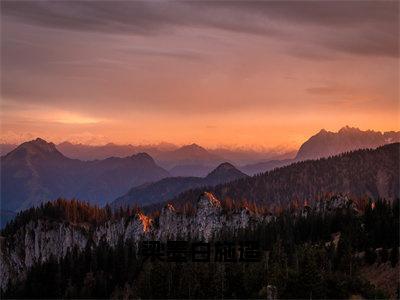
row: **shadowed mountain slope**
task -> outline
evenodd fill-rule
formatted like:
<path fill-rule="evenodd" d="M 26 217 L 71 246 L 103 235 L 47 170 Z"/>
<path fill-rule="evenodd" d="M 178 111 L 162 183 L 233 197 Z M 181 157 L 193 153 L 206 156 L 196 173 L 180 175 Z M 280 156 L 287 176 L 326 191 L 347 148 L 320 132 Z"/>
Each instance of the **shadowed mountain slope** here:
<path fill-rule="evenodd" d="M 168 200 L 173 198 L 184 191 L 198 187 L 211 187 L 223 183 L 246 177 L 247 175 L 238 170 L 232 165 L 228 163 L 223 163 L 204 178 L 196 177 L 177 177 L 165 178 L 157 182 L 145 184 L 141 186 L 132 188 L 128 193 L 116 199 L 112 204 L 112 207 L 138 205 L 147 205 Z"/>

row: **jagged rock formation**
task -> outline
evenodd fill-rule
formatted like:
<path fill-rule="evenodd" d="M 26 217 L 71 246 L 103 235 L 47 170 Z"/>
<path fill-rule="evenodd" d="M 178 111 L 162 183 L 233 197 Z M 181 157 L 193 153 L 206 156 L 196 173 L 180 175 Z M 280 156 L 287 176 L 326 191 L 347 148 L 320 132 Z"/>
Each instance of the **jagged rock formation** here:
<path fill-rule="evenodd" d="M 297 212 L 306 218 L 310 212 L 314 212 L 320 214 L 326 214 L 336 211 L 334 210 L 350 209 L 358 213 L 359 210 L 353 200 L 349 199 L 346 195 L 335 195 L 328 199 L 316 201 L 310 202 L 312 203 L 305 202 L 302 209 Z"/>
<path fill-rule="evenodd" d="M 374 148 L 390 143 L 399 142 L 400 140 L 400 132 L 391 131 L 382 133 L 371 130 L 363 131 L 357 128 L 346 126 L 336 132 L 331 132 L 323 129 L 315 135 L 310 138 L 304 143 L 301 146 L 296 156 L 296 160 L 313 159 L 335 155 L 348 151 L 359 149 Z"/>
<path fill-rule="evenodd" d="M 97 226 L 92 226 L 88 223 L 74 224 L 63 221 L 46 220 L 30 221 L 10 236 L 1 237 L 0 258 L 0 288 L 5 288 L 9 280 L 21 279 L 35 262 L 45 262 L 53 256 L 58 259 L 63 257 L 75 247 L 81 251 L 88 246 L 96 246 L 103 242 L 115 247 L 120 240 L 137 242 L 141 240 L 184 240 L 195 239 L 208 241 L 223 229 L 234 232 L 240 229 L 251 228 L 262 222 L 269 222 L 276 217 L 270 214 L 258 214 L 245 207 L 236 208 L 226 212 L 219 201 L 212 193 L 205 192 L 199 198 L 194 212 L 190 214 L 178 211 L 170 204 L 165 205 L 157 218 L 152 218 L 140 212 L 128 218 L 122 218 L 115 220 L 109 220 Z M 310 206 L 306 202 L 294 212 L 305 217 L 312 211 L 319 213 L 328 213 L 337 209 L 348 208 L 356 209 L 354 203 L 345 196 L 337 195 L 325 201 L 314 201 Z"/>
<path fill-rule="evenodd" d="M 184 238 L 195 238 L 208 241 L 213 235 L 223 228 L 234 230 L 248 227 L 263 221 L 269 221 L 272 216 L 263 216 L 255 214 L 244 208 L 233 211 L 229 213 L 224 213 L 219 200 L 210 193 L 205 193 L 199 198 L 194 215 L 189 215 L 176 211 L 172 205 L 167 205 L 161 212 L 157 222 L 144 214 L 139 213 L 128 219 L 123 218 L 115 221 L 108 221 L 103 224 L 93 228 L 86 224 L 74 224 L 58 221 L 31 221 L 10 237 L 2 238 L 0 257 L 0 287 L 5 288 L 9 280 L 14 280 L 23 276 L 28 268 L 32 266 L 34 262 L 45 262 L 52 256 L 59 258 L 64 257 L 68 251 L 76 247 L 81 250 L 91 243 L 98 245 L 102 240 L 114 247 L 120 239 L 137 241 L 145 239 L 154 240 L 162 240 Z"/>
<path fill-rule="evenodd" d="M 74 226 L 70 224 L 51 222 L 52 223 L 39 221 L 28 223 L 24 228 L 20 228 L 17 233 L 7 240 L 3 238 L 0 249 L 0 288 L 4 288 L 9 280 L 17 279 L 24 275 L 25 271 L 36 262 L 46 262 L 52 255 L 58 258 L 65 256 L 68 250 L 76 247 L 81 250 L 85 247 L 88 241 L 88 230 L 83 226 Z"/>

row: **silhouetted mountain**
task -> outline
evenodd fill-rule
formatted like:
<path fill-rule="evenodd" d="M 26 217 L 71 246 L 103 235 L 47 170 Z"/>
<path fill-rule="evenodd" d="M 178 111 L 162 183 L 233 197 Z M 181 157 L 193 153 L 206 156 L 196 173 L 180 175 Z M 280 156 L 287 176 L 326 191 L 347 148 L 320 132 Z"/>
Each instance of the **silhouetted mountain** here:
<path fill-rule="evenodd" d="M 123 158 L 112 157 L 104 160 L 96 160 L 87 162 L 68 158 L 58 151 L 53 143 L 48 143 L 40 138 L 22 144 L 1 159 L 1 199 L 2 209 L 16 211 L 30 207 L 46 201 L 60 197 L 77 198 L 89 201 L 92 203 L 101 204 L 111 200 L 125 192 L 130 188 L 147 182 L 156 181 L 169 176 L 168 172 L 157 165 L 148 154 L 142 153 Z"/>
<path fill-rule="evenodd" d="M 190 145 L 188 145 L 182 146 L 182 147 L 171 152 L 168 154 L 174 157 L 174 159 L 185 160 L 193 160 L 200 159 L 198 160 L 208 159 L 212 160 L 214 159 L 218 159 L 219 157 L 215 155 L 210 154 L 206 149 L 194 143 Z"/>
<path fill-rule="evenodd" d="M 68 157 L 84 160 L 104 159 L 110 157 L 123 157 L 130 156 L 136 153 L 143 152 L 148 153 L 154 157 L 156 157 L 161 151 L 165 151 L 174 147 L 172 146 L 168 147 L 163 145 L 149 146 L 143 145 L 145 146 L 123 145 L 118 145 L 113 143 L 109 143 L 105 145 L 94 146 L 81 144 L 73 144 L 69 142 L 64 142 L 57 145 L 57 147 L 62 153 Z"/>
<path fill-rule="evenodd" d="M 314 159 L 322 157 L 326 157 L 353 150 L 369 148 L 375 148 L 389 143 L 400 142 L 400 132 L 396 132 L 392 131 L 383 133 L 370 130 L 364 131 L 357 128 L 353 128 L 346 126 L 341 129 L 336 133 L 327 131 L 323 129 L 318 133 L 302 144 L 296 156 L 296 160 Z"/>
<path fill-rule="evenodd" d="M 104 159 L 111 156 L 120 157 L 125 157 L 140 152 L 145 152 L 152 156 L 156 162 L 166 163 L 166 168 L 170 168 L 176 166 L 185 170 L 187 164 L 195 166 L 203 166 L 204 160 L 199 164 L 199 158 L 195 164 L 186 162 L 192 160 L 190 152 L 193 151 L 199 157 L 199 154 L 208 158 L 211 153 L 211 160 L 212 166 L 208 166 L 207 172 L 202 175 L 203 177 L 220 163 L 224 161 L 231 161 L 238 165 L 255 163 L 261 161 L 284 159 L 292 158 L 296 155 L 297 151 L 291 151 L 287 152 L 282 149 L 260 150 L 244 149 L 236 148 L 232 149 L 226 148 L 206 149 L 195 144 L 184 146 L 180 148 L 174 144 L 168 143 L 161 143 L 153 145 L 118 145 L 113 143 L 109 143 L 105 145 L 94 145 L 75 144 L 69 142 L 65 142 L 55 145 L 65 156 L 82 160 Z M 2 144 L 0 147 L 3 147 L 1 151 L 5 154 L 14 149 L 17 145 Z M 181 166 L 182 160 L 187 163 Z M 209 163 L 210 159 L 206 159 L 206 162 Z M 215 158 L 217 158 L 217 162 L 214 162 Z"/>
<path fill-rule="evenodd" d="M 369 149 L 360 150 L 332 157 L 313 160 L 302 161 L 258 175 L 223 184 L 207 190 L 213 192 L 219 199 L 231 198 L 237 201 L 244 200 L 279 206 L 285 205 L 293 201 L 310 201 L 324 196 L 328 194 L 343 194 L 356 197 L 367 197 L 393 199 L 400 197 L 399 186 L 400 182 L 398 166 L 399 167 L 400 143 L 392 143 L 373 150 Z M 206 189 L 195 189 L 183 193 L 173 200 L 174 205 L 182 205 L 193 200 Z"/>
<path fill-rule="evenodd" d="M 58 151 L 53 143 L 48 143 L 42 139 L 38 138 L 29 142 L 25 142 L 9 153 L 4 157 L 4 162 L 16 160 L 20 160 L 22 159 L 27 161 L 34 160 L 62 160 L 66 159 L 61 152 Z"/>
<path fill-rule="evenodd" d="M 116 199 L 112 204 L 114 207 L 123 206 L 130 206 L 135 204 L 144 205 L 165 201 L 173 198 L 184 191 L 198 187 L 212 186 L 242 178 L 247 177 L 247 175 L 238 170 L 232 165 L 228 163 L 223 163 L 204 178 L 196 177 L 177 177 L 165 178 L 157 182 L 145 184 L 131 189 L 128 193 Z"/>
<path fill-rule="evenodd" d="M 233 166 L 232 164 L 226 162 L 219 165 L 219 166 L 206 176 L 205 180 L 210 184 L 214 185 L 220 183 L 232 181 L 241 178 L 247 177 L 248 176 Z"/>
<path fill-rule="evenodd" d="M 63 154 L 69 157 L 85 160 L 102 159 L 109 157 L 125 157 L 136 153 L 143 152 L 149 153 L 156 161 L 161 166 L 170 170 L 169 172 L 174 176 L 196 176 L 204 177 L 219 164 L 225 160 L 221 157 L 210 153 L 202 147 L 194 144 L 183 146 L 179 148 L 172 144 L 163 143 L 156 145 L 118 145 L 111 143 L 100 146 L 92 146 L 80 144 L 73 144 L 69 142 L 63 142 L 57 146 Z"/>
<path fill-rule="evenodd" d="M 206 166 L 210 166 L 213 168 L 224 161 L 224 159 L 207 151 L 206 149 L 196 144 L 192 144 L 183 146 L 175 150 L 171 151 L 160 152 L 157 157 L 157 161 L 161 164 L 160 165 L 168 169 L 170 169 L 176 166 L 188 166 L 193 165 L 197 166 L 199 165 Z"/>

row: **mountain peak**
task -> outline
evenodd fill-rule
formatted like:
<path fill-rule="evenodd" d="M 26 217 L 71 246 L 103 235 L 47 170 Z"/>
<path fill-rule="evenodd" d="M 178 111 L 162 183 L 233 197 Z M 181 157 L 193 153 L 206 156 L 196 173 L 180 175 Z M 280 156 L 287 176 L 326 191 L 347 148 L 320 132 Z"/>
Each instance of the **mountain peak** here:
<path fill-rule="evenodd" d="M 343 127 L 337 132 L 341 134 L 348 133 L 357 133 L 362 131 L 360 129 L 355 127 L 351 127 L 347 125 Z"/>
<path fill-rule="evenodd" d="M 222 163 L 213 170 L 215 171 L 222 171 L 237 170 L 232 164 L 228 162 L 223 162 L 225 163 Z"/>
<path fill-rule="evenodd" d="M 193 143 L 189 145 L 185 145 L 180 148 L 180 150 L 184 150 L 199 151 L 207 151 L 206 149 L 195 143 Z"/>
<path fill-rule="evenodd" d="M 399 133 L 386 134 L 386 135 L 378 131 L 368 130 L 364 131 L 357 128 L 346 125 L 337 132 L 333 132 L 322 130 L 302 144 L 296 156 L 296 160 L 314 159 L 336 155 L 345 152 L 360 149 L 371 148 L 375 148 L 390 142 L 394 142 L 399 140 Z"/>
<path fill-rule="evenodd" d="M 225 162 L 221 164 L 206 176 L 206 180 L 211 181 L 220 181 L 224 180 L 226 183 L 226 181 L 230 181 L 244 177 L 248 176 L 242 172 L 235 167 L 231 164 L 227 162 Z"/>
<path fill-rule="evenodd" d="M 54 143 L 48 142 L 46 140 L 39 138 L 26 142 L 25 142 L 20 145 L 15 149 L 9 153 L 5 156 L 9 159 L 23 157 L 50 158 L 50 159 L 59 158 L 65 158 L 63 154 L 58 151 Z"/>
<path fill-rule="evenodd" d="M 41 138 L 37 137 L 36 139 L 31 141 L 32 142 L 34 142 L 44 144 L 49 144 L 47 141 Z"/>
<path fill-rule="evenodd" d="M 45 140 L 38 137 L 36 139 L 23 144 L 22 145 L 26 144 L 28 146 L 32 146 L 37 148 L 45 152 L 50 152 L 48 153 L 54 152 L 58 152 L 54 143 L 50 142 L 48 142 Z"/>
<path fill-rule="evenodd" d="M 329 132 L 323 128 L 324 129 L 322 129 L 317 133 L 320 134 L 325 134 Z"/>
<path fill-rule="evenodd" d="M 171 151 L 170 156 L 174 160 L 185 161 L 187 165 L 188 162 L 194 163 L 192 162 L 196 161 L 203 160 L 210 161 L 214 161 L 218 160 L 218 157 L 210 153 L 204 148 L 194 143 L 189 145 L 185 145 L 175 150 Z"/>
<path fill-rule="evenodd" d="M 187 145 L 187 146 L 199 148 L 203 148 L 201 146 L 195 143 L 191 143 L 193 144 Z"/>

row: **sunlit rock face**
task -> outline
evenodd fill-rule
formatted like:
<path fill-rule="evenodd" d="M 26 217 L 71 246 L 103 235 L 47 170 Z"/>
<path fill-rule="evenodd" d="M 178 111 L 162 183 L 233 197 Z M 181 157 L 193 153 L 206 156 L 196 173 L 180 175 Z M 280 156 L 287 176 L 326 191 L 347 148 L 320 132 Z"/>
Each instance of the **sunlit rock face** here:
<path fill-rule="evenodd" d="M 175 208 L 170 204 L 167 204 L 161 211 L 159 218 L 159 226 L 156 232 L 157 239 L 162 240 L 169 240 L 167 239 L 173 240 L 184 239 L 190 236 L 191 228 L 192 224 L 191 220 L 187 216 L 180 213 L 176 212 Z"/>
<path fill-rule="evenodd" d="M 269 221 L 266 217 L 255 214 L 244 208 L 232 211 L 228 213 L 223 211 L 220 201 L 210 193 L 205 193 L 199 198 L 194 215 L 189 215 L 176 211 L 174 207 L 169 204 L 164 207 L 156 220 L 141 213 L 137 214 L 126 219 L 111 220 L 94 228 L 89 229 L 89 225 L 80 224 L 74 225 L 65 222 L 45 221 L 30 222 L 25 227 L 20 229 L 12 238 L 7 237 L 10 242 L 2 241 L 0 261 L 0 287 L 5 288 L 9 279 L 13 280 L 23 277 L 27 269 L 37 262 L 45 262 L 52 256 L 59 259 L 65 256 L 67 252 L 75 247 L 82 251 L 87 245 L 89 241 L 93 241 L 94 246 L 103 241 L 114 247 L 120 240 L 124 241 L 131 240 L 135 241 L 146 240 L 186 240 L 190 238 L 208 241 L 223 228 L 233 231 L 251 226 L 262 221 Z"/>
<path fill-rule="evenodd" d="M 192 231 L 193 236 L 200 239 L 203 238 L 206 240 L 210 239 L 213 233 L 221 229 L 225 220 L 225 219 L 222 215 L 222 210 L 220 202 L 210 193 L 204 193 L 200 198 L 197 204 L 197 210 L 193 222 L 194 227 Z"/>
<path fill-rule="evenodd" d="M 262 221 L 269 221 L 270 219 L 252 213 L 246 208 L 241 209 L 227 213 L 223 211 L 220 201 L 211 194 L 206 192 L 198 200 L 195 214 L 192 216 L 185 215 L 176 211 L 173 206 L 169 204 L 163 208 L 159 217 L 159 226 L 155 229 L 157 238 L 163 240 L 184 238 L 192 238 L 207 241 L 211 239 L 214 234 L 225 228 L 234 231 L 240 228 L 245 228 Z"/>

